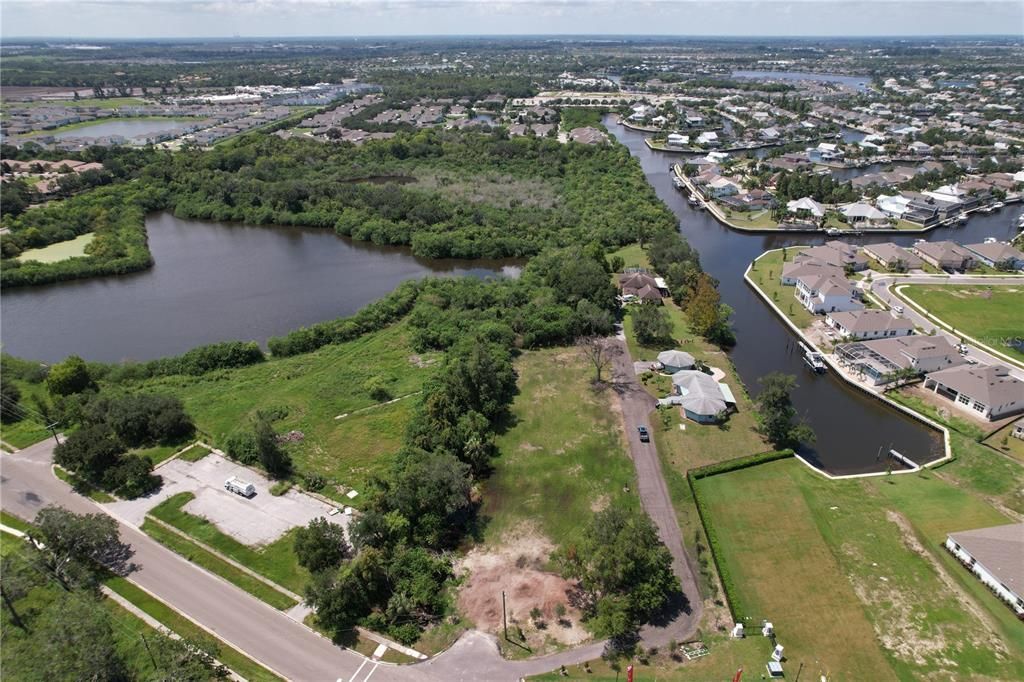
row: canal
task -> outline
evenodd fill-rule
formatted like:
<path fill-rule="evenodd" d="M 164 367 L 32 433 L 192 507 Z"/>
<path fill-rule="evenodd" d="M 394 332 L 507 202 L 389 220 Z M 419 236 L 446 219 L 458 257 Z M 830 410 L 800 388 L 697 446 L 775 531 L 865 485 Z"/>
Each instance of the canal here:
<path fill-rule="evenodd" d="M 146 360 L 184 352 L 198 345 L 232 339 L 261 341 L 302 326 L 349 315 L 395 289 L 402 281 L 429 276 L 517 276 L 520 267 L 514 262 L 419 259 L 406 248 L 377 246 L 336 236 L 333 231 L 287 227 L 262 227 L 181 220 L 166 212 L 147 216 L 148 241 L 156 264 L 149 270 L 119 277 L 107 277 L 4 291 L 0 318 L 3 350 L 14 355 L 49 362 L 58 361 L 72 353 L 96 361 Z"/>
<path fill-rule="evenodd" d="M 604 122 L 613 135 L 638 159 L 650 184 L 679 219 L 681 232 L 700 253 L 703 268 L 719 280 L 722 299 L 735 310 L 733 320 L 738 342 L 730 356 L 752 395 L 758 392 L 758 378 L 774 370 L 798 376 L 799 387 L 793 401 L 800 415 L 813 427 L 818 437 L 814 446 L 803 453 L 808 460 L 836 475 L 884 469 L 885 461 L 877 456 L 891 447 L 922 464 L 942 456 L 941 435 L 827 374 L 820 376 L 806 370 L 794 336 L 743 280 L 743 273 L 754 258 L 768 249 L 825 242 L 824 235 L 752 235 L 735 232 L 716 222 L 708 213 L 690 209 L 681 193 L 673 187 L 669 166 L 680 157 L 648 149 L 641 134 L 618 125 L 608 116 Z M 971 244 L 992 236 L 1004 241 L 1015 235 L 1015 223 L 1023 208 L 1019 204 L 989 216 L 975 216 L 962 228 L 946 228 L 928 233 L 928 240 L 954 239 Z M 909 246 L 918 236 L 876 235 L 854 238 L 858 242 L 894 241 Z"/>

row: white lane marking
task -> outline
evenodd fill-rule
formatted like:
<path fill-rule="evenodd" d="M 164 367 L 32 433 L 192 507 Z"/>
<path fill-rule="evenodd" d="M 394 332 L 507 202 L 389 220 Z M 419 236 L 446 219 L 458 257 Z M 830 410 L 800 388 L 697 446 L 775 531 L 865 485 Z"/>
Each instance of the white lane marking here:
<path fill-rule="evenodd" d="M 362 682 L 367 682 L 371 678 L 370 677 L 376 670 L 379 666 L 379 662 L 375 662 L 374 666 L 363 680 Z"/>
<path fill-rule="evenodd" d="M 370 659 L 364 658 L 363 662 L 355 672 L 349 679 L 349 682 L 354 682 L 354 681 L 362 669 Z"/>

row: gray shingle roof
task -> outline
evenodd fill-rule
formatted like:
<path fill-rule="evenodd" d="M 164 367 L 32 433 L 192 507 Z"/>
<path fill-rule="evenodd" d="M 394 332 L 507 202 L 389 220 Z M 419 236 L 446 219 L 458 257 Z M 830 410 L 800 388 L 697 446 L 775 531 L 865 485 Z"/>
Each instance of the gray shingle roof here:
<path fill-rule="evenodd" d="M 959 532 L 949 534 L 949 538 L 959 545 L 989 572 L 1018 596 L 1024 596 L 1024 523 L 1004 525 Z"/>

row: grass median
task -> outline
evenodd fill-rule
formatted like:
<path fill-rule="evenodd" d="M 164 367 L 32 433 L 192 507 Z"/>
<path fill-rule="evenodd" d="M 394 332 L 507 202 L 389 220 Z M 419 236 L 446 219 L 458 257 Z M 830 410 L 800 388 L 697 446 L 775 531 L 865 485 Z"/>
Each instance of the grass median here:
<path fill-rule="evenodd" d="M 142 527 L 143 531 L 152 538 L 194 563 L 222 578 L 277 609 L 286 610 L 298 604 L 295 600 L 220 558 L 191 541 L 186 539 L 167 529 L 150 519 L 146 519 Z"/>
<path fill-rule="evenodd" d="M 108 580 L 106 584 L 109 588 L 130 602 L 179 636 L 210 641 L 215 645 L 217 658 L 235 672 L 251 682 L 272 682 L 282 679 L 229 645 L 213 638 L 210 634 L 148 593 L 123 578 L 115 577 Z"/>
<path fill-rule="evenodd" d="M 258 550 L 248 546 L 225 534 L 204 518 L 186 512 L 181 508 L 195 497 L 193 493 L 183 492 L 169 498 L 149 511 L 152 516 L 170 525 L 276 583 L 296 593 L 302 593 L 310 578 L 308 571 L 299 565 L 293 549 L 295 528 L 291 530 L 275 541 Z"/>

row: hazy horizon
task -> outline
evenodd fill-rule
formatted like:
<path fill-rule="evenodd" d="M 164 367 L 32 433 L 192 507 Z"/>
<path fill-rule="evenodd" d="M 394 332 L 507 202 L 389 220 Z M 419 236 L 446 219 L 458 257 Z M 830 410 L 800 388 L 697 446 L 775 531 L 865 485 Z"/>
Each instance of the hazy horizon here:
<path fill-rule="evenodd" d="M 500 0 L 496 3 L 456 0 L 5 0 L 0 10 L 2 39 L 120 40 L 131 39 L 255 39 L 350 38 L 590 36 L 700 38 L 843 38 L 1007 37 L 1024 33 L 1024 4 L 1015 0 L 940 0 L 862 0 L 856 4 L 837 0 L 717 0 Z"/>

